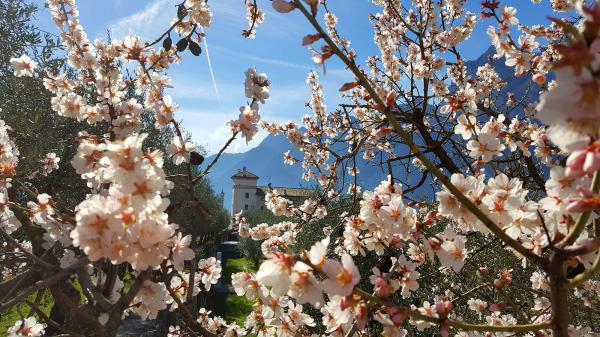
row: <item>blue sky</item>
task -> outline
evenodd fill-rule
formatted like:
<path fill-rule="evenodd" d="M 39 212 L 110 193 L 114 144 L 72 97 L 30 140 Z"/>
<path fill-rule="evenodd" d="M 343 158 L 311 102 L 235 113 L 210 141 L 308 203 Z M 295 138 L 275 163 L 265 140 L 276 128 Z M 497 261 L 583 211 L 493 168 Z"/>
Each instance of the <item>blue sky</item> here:
<path fill-rule="evenodd" d="M 312 64 L 310 51 L 301 45 L 302 36 L 314 33 L 300 13 L 296 11 L 285 15 L 274 12 L 267 0 L 258 1 L 259 5 L 266 13 L 266 20 L 258 29 L 255 39 L 246 39 L 241 36 L 241 30 L 247 27 L 245 8 L 242 0 L 213 0 L 208 1 L 214 13 L 212 26 L 206 31 L 208 45 L 218 91 L 217 96 L 210 75 L 206 53 L 197 58 L 188 53 L 182 63 L 171 68 L 168 73 L 172 77 L 175 87 L 170 93 L 180 105 L 180 110 L 176 116 L 191 133 L 194 141 L 214 154 L 231 134 L 225 122 L 236 118 L 240 106 L 245 104 L 243 84 L 245 69 L 255 67 L 261 72 L 266 72 L 272 82 L 271 97 L 261 111 L 263 119 L 274 121 L 298 120 L 309 111 L 303 106 L 310 94 L 305 82 L 307 73 L 312 69 L 322 71 Z M 90 38 L 104 38 L 108 29 L 114 38 L 121 38 L 127 35 L 140 35 L 143 40 L 152 40 L 160 35 L 169 25 L 176 13 L 177 0 L 79 0 L 80 19 Z M 339 19 L 339 29 L 343 36 L 350 39 L 361 61 L 377 52 L 367 14 L 378 12 L 378 7 L 372 5 L 370 0 L 329 0 L 329 6 Z M 330 60 L 327 64 L 327 74 L 321 76 L 329 108 L 333 109 L 338 101 L 338 89 L 341 84 L 352 80 L 352 75 L 345 73 L 340 61 Z M 551 14 L 547 4 L 534 6 L 529 0 L 502 1 L 519 9 L 517 15 L 523 23 L 547 23 L 546 17 Z M 485 30 L 492 21 L 480 21 L 471 40 L 461 46 L 460 50 L 465 58 L 472 59 L 480 55 L 490 45 Z M 53 33 L 58 32 L 41 0 L 34 0 L 40 7 L 37 17 L 39 27 Z M 250 144 L 238 139 L 227 152 L 243 152 L 257 145 L 267 134 L 262 130 Z M 469 7 L 474 13 L 479 10 L 480 1 L 469 1 Z"/>

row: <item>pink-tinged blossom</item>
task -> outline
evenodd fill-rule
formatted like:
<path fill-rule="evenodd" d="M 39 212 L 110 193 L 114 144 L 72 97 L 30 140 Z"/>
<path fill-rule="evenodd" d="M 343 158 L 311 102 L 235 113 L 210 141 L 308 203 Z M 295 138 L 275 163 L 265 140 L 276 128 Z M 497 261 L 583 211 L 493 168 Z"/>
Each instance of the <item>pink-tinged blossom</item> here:
<path fill-rule="evenodd" d="M 588 211 L 593 211 L 600 208 L 600 195 L 597 194 L 585 187 L 580 187 L 579 191 L 581 195 L 570 199 L 566 208 L 566 212 L 576 213 L 580 213 Z"/>
<path fill-rule="evenodd" d="M 549 139 L 566 152 L 570 152 L 578 150 L 589 144 L 591 137 L 597 135 L 600 117 L 600 104 L 598 104 L 596 91 L 598 86 L 589 70 L 584 68 L 579 75 L 570 67 L 563 67 L 555 71 L 557 87 L 542 94 L 537 108 L 539 112 L 537 116 L 541 121 L 550 126 L 548 130 Z"/>
<path fill-rule="evenodd" d="M 44 159 L 40 160 L 41 166 L 42 174 L 47 175 L 54 171 L 58 169 L 59 167 L 58 163 L 60 162 L 60 158 L 55 153 L 51 152 L 53 153 L 47 153 Z"/>
<path fill-rule="evenodd" d="M 45 332 L 46 324 L 38 322 L 35 317 L 31 316 L 21 320 L 17 320 L 14 325 L 7 330 L 7 337 L 38 337 L 43 336 Z"/>
<path fill-rule="evenodd" d="M 239 117 L 237 120 L 233 120 L 228 123 L 231 128 L 233 132 L 240 132 L 247 142 L 251 141 L 258 131 L 257 124 L 260 120 L 260 116 L 258 111 L 249 106 L 241 106 L 240 111 Z"/>
<path fill-rule="evenodd" d="M 173 263 L 174 268 L 179 271 L 182 271 L 184 266 L 184 261 L 188 261 L 194 258 L 194 252 L 189 246 L 192 239 L 191 235 L 183 236 L 180 231 L 172 240 L 172 254 L 171 258 Z"/>
<path fill-rule="evenodd" d="M 301 304 L 309 303 L 318 307 L 323 303 L 323 298 L 321 284 L 316 278 L 311 267 L 304 263 L 299 261 L 294 266 L 290 278 L 290 287 L 287 294 Z"/>
<path fill-rule="evenodd" d="M 460 272 L 465 263 L 468 252 L 465 247 L 465 238 L 462 236 L 457 236 L 452 239 L 446 240 L 441 244 L 440 248 L 437 252 L 437 255 L 442 265 L 448 267 L 452 268 L 456 272 Z"/>
<path fill-rule="evenodd" d="M 380 311 L 376 313 L 374 318 L 383 325 L 384 330 L 383 335 L 387 337 L 402 337 L 406 336 L 408 332 L 403 328 L 405 321 L 408 317 L 408 313 L 407 313 L 405 308 L 401 308 L 391 307 L 393 308 L 388 308 L 386 312 Z"/>
<path fill-rule="evenodd" d="M 241 272 L 231 275 L 231 281 L 232 285 L 235 291 L 238 296 L 246 296 L 248 299 L 253 300 L 257 298 L 263 298 L 267 296 L 267 290 L 263 287 L 258 282 L 253 275 L 247 272 Z"/>
<path fill-rule="evenodd" d="M 545 291 L 550 291 L 550 285 L 545 276 L 541 273 L 537 271 L 536 271 L 534 272 L 533 272 L 530 278 L 531 284 L 532 284 L 532 288 L 535 289 Z"/>
<path fill-rule="evenodd" d="M 174 276 L 170 280 L 170 287 L 176 295 L 180 301 L 185 303 L 187 299 L 188 294 L 190 291 L 189 281 L 190 273 L 183 272 Z M 196 276 L 194 279 L 194 284 L 191 290 L 191 295 L 194 296 L 198 295 L 200 291 L 199 282 L 200 284 L 200 278 Z M 175 300 L 169 299 L 168 302 L 170 305 L 170 310 L 178 309 L 178 305 Z"/>
<path fill-rule="evenodd" d="M 395 279 L 394 283 L 397 282 L 399 287 L 401 287 L 401 294 L 403 298 L 408 298 L 411 292 L 419 289 L 419 284 L 417 281 L 420 277 L 421 274 L 416 270 L 418 264 L 414 262 L 408 261 L 404 255 L 401 255 L 397 258 L 392 258 L 393 267 L 390 273 L 394 273 L 398 275 Z"/>
<path fill-rule="evenodd" d="M 291 281 L 290 279 L 292 268 L 295 262 L 292 256 L 283 253 L 275 252 L 272 257 L 264 261 L 259 268 L 256 274 L 256 279 L 261 285 L 270 286 L 273 293 L 279 296 L 285 295 L 287 292 Z"/>
<path fill-rule="evenodd" d="M 463 204 L 459 202 L 451 192 L 444 188 L 445 189 L 435 194 L 439 203 L 438 211 L 440 215 L 444 216 L 456 221 L 460 227 L 465 230 L 477 230 L 486 231 L 485 227 L 480 222 Z M 486 185 L 479 179 L 473 176 L 465 176 L 461 174 L 453 174 L 450 179 L 451 183 L 455 186 L 468 198 L 472 201 L 476 202 L 480 201 Z"/>
<path fill-rule="evenodd" d="M 459 135 L 461 135 L 464 140 L 469 140 L 474 134 L 478 134 L 480 130 L 479 126 L 477 124 L 476 117 L 472 115 L 461 114 L 457 119 L 457 123 L 454 129 L 454 132 Z"/>
<path fill-rule="evenodd" d="M 10 234 L 14 232 L 21 227 L 21 222 L 17 218 L 14 213 L 9 207 L 10 203 L 7 193 L 3 192 L 0 192 L 0 228 L 8 234 Z"/>
<path fill-rule="evenodd" d="M 13 68 L 14 76 L 19 77 L 28 76 L 32 76 L 34 71 L 37 67 L 37 63 L 30 58 L 26 55 L 23 55 L 18 58 L 10 58 L 10 62 Z"/>
<path fill-rule="evenodd" d="M 324 266 L 326 259 L 328 248 L 330 242 L 330 238 L 326 236 L 326 238 L 318 242 L 313 245 L 308 253 L 308 257 L 312 265 L 320 269 Z"/>
<path fill-rule="evenodd" d="M 502 156 L 502 151 L 506 148 L 499 140 L 496 135 L 489 133 L 482 133 L 478 135 L 476 140 L 470 140 L 467 144 L 467 148 L 470 152 L 469 155 L 473 158 L 480 158 L 483 162 L 487 162 L 491 161 L 494 156 Z"/>
<path fill-rule="evenodd" d="M 382 273 L 376 266 L 372 270 L 372 275 L 369 276 L 369 281 L 374 287 L 374 291 L 379 297 L 383 298 L 387 298 L 396 291 L 399 287 L 399 282 L 394 278 L 392 280 L 389 273 Z"/>
<path fill-rule="evenodd" d="M 269 319 L 282 316 L 284 312 L 284 308 L 286 308 L 290 302 L 290 299 L 286 296 L 278 296 L 272 293 L 264 299 L 264 304 L 262 308 L 262 313 L 264 317 Z"/>
<path fill-rule="evenodd" d="M 480 299 L 472 298 L 470 298 L 467 302 L 469 309 L 477 313 L 481 319 L 482 314 L 487 310 L 488 303 Z"/>
<path fill-rule="evenodd" d="M 196 150 L 196 146 L 195 143 L 182 141 L 181 137 L 175 136 L 171 143 L 167 145 L 165 149 L 166 153 L 170 156 L 172 160 L 175 165 L 179 165 L 185 162 L 189 162 L 190 156 L 190 152 Z"/>
<path fill-rule="evenodd" d="M 127 139 L 111 142 L 100 153 L 93 145 L 89 147 L 80 145 L 78 151 L 86 150 L 87 154 L 80 154 L 73 162 L 93 186 L 111 182 L 107 195 L 93 195 L 78 206 L 76 217 L 77 225 L 71 233 L 74 245 L 81 248 L 93 261 L 106 257 L 115 263 L 129 262 L 134 269 L 143 270 L 150 266 L 157 266 L 170 255 L 169 240 L 175 232 L 174 226 L 168 222 L 166 211 L 168 200 L 162 197 L 168 184 L 165 179 L 162 159 L 158 152 L 143 153 L 142 148 L 145 135 L 127 137 Z"/>
<path fill-rule="evenodd" d="M 149 320 L 156 319 L 159 311 L 166 309 L 170 300 L 170 296 L 164 284 L 162 283 L 156 283 L 149 280 L 146 280 L 138 293 L 133 300 L 132 311 L 140 316 L 141 320 L 151 319 Z"/>
<path fill-rule="evenodd" d="M 265 73 L 258 73 L 255 68 L 249 68 L 245 73 L 245 94 L 247 98 L 254 99 L 261 103 L 265 104 L 265 101 L 269 96 L 270 83 Z"/>
<path fill-rule="evenodd" d="M 212 17 L 212 13 L 210 9 L 206 0 L 186 0 L 185 3 L 191 20 L 196 23 L 200 26 L 206 28 L 210 27 Z"/>
<path fill-rule="evenodd" d="M 351 294 L 355 285 L 360 281 L 360 274 L 350 254 L 343 254 L 341 259 L 342 263 L 336 260 L 327 260 L 324 265 L 323 270 L 327 277 L 323 282 L 324 290 L 329 294 L 347 296 Z"/>
<path fill-rule="evenodd" d="M 592 174 L 600 169 L 600 142 L 596 142 L 586 147 L 573 151 L 567 159 L 566 166 L 566 171 L 565 173 L 567 177 L 575 178 L 587 174 Z"/>
<path fill-rule="evenodd" d="M 198 263 L 198 267 L 200 274 L 201 281 L 206 291 L 210 291 L 212 285 L 217 283 L 221 275 L 222 269 L 221 262 L 214 257 L 212 257 L 205 259 L 201 259 Z"/>

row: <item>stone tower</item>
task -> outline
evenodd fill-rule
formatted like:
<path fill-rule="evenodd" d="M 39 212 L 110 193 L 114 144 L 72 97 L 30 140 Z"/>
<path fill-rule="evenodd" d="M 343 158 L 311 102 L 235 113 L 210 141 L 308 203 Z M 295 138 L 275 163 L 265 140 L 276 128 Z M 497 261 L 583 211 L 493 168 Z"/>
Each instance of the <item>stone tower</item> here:
<path fill-rule="evenodd" d="M 264 200 L 257 195 L 257 182 L 259 177 L 252 173 L 246 170 L 246 166 L 231 177 L 233 182 L 232 199 L 232 204 L 231 206 L 232 216 L 242 211 L 245 213 L 255 209 L 260 209 L 260 204 Z"/>
<path fill-rule="evenodd" d="M 224 202 L 225 194 L 223 190 L 222 190 L 219 195 L 218 200 L 221 206 L 224 207 Z"/>

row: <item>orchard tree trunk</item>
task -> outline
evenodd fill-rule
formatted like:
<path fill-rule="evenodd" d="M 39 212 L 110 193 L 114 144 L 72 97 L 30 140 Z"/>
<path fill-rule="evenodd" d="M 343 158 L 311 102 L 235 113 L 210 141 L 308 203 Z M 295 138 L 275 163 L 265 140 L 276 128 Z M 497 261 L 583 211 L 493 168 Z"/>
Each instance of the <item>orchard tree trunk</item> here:
<path fill-rule="evenodd" d="M 566 277 L 565 270 L 565 258 L 559 250 L 551 256 L 548 268 L 548 274 L 550 279 L 552 314 L 552 325 L 553 335 L 556 337 L 569 337 L 569 306 L 568 299 L 569 289 L 568 285 L 569 281 Z"/>

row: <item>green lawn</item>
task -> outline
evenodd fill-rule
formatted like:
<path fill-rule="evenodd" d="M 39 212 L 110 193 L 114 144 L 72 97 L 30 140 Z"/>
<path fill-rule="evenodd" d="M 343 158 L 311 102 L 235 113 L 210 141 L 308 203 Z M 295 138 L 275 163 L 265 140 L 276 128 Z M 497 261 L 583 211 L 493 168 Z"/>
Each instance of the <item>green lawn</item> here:
<path fill-rule="evenodd" d="M 225 300 L 226 301 L 218 301 L 221 303 L 216 303 L 215 307 L 213 311 L 218 314 L 228 321 L 235 321 L 238 325 L 243 326 L 247 316 L 252 310 L 253 302 L 244 297 L 240 297 L 235 294 L 227 294 Z M 243 271 L 254 272 L 255 268 L 251 262 L 244 258 L 230 259 L 227 259 L 223 267 L 223 274 L 221 280 L 222 284 L 231 284 L 231 274 Z"/>
<path fill-rule="evenodd" d="M 0 336 L 7 336 L 6 332 L 8 328 L 13 326 L 17 320 L 30 316 L 30 309 L 27 304 L 21 303 L 22 304 L 15 305 L 9 310 L 1 314 L 0 315 Z M 46 290 L 43 294 L 39 306 L 46 315 L 49 315 L 51 309 L 53 305 L 53 300 L 51 294 Z M 33 293 L 28 297 L 28 301 L 34 302 L 37 295 L 37 293 Z M 37 314 L 32 314 L 38 318 L 39 318 Z"/>
<path fill-rule="evenodd" d="M 220 315 L 229 322 L 234 321 L 239 325 L 243 326 L 247 316 L 252 310 L 253 302 L 244 297 L 239 297 L 235 294 L 227 294 L 224 301 L 220 300 L 214 303 L 213 313 Z M 223 284 L 231 284 L 231 274 L 243 271 L 255 272 L 256 268 L 251 262 L 244 258 L 227 259 L 223 267 L 223 274 L 221 280 Z M 13 326 L 15 322 L 21 318 L 21 316 L 25 317 L 29 316 L 30 308 L 25 304 L 20 304 L 12 307 L 11 309 L 0 315 L 0 336 L 6 336 L 6 332 L 9 327 Z M 45 291 L 40 302 L 40 307 L 48 316 L 53 305 L 53 300 L 49 291 Z M 36 294 L 35 293 L 29 296 L 28 300 L 34 303 Z M 74 287 L 81 291 L 80 285 L 75 281 Z M 124 283 L 129 283 L 127 277 Z"/>
<path fill-rule="evenodd" d="M 235 321 L 239 326 L 243 327 L 245 321 L 248 314 L 252 312 L 253 306 L 253 302 L 249 300 L 245 297 L 240 297 L 235 294 L 228 294 L 225 301 L 226 309 L 224 314 L 224 318 L 229 322 Z"/>
<path fill-rule="evenodd" d="M 255 272 L 256 270 L 254 266 L 250 261 L 245 258 L 238 258 L 234 259 L 232 258 L 227 258 L 225 264 L 223 267 L 223 274 L 221 280 L 223 284 L 231 284 L 231 274 L 237 273 L 242 271 Z"/>

